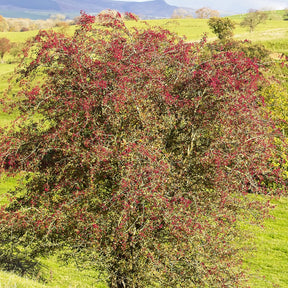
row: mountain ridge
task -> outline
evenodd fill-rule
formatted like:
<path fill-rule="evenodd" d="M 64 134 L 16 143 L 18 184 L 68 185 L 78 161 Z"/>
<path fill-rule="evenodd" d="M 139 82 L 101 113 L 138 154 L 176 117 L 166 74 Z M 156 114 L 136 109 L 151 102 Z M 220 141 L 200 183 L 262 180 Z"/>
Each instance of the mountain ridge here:
<path fill-rule="evenodd" d="M 76 0 L 31 0 L 27 1 L 19 0 L 0 0 L 0 14 L 5 17 L 5 11 L 8 11 L 12 9 L 25 12 L 30 11 L 34 13 L 37 12 L 57 13 L 68 14 L 79 14 L 80 10 L 83 10 L 88 13 L 98 13 L 106 9 L 114 9 L 120 12 L 132 12 L 144 19 L 151 18 L 170 18 L 173 13 L 173 11 L 180 7 L 169 5 L 163 0 L 154 0 L 143 2 L 134 2 L 107 0 L 83 0 L 80 2 Z"/>

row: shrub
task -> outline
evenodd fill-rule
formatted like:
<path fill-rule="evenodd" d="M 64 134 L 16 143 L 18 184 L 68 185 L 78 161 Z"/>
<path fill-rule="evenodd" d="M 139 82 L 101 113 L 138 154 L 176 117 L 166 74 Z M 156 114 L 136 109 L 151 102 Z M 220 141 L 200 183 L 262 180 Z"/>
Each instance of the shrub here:
<path fill-rule="evenodd" d="M 102 15 L 103 28 L 94 28 L 95 17 L 83 13 L 79 21 L 80 26 L 71 37 L 54 31 L 41 31 L 30 44 L 13 82 L 13 90 L 18 85 L 19 91 L 9 109 L 19 109 L 20 116 L 12 128 L 1 131 L 0 152 L 0 165 L 6 173 L 26 172 L 21 184 L 11 195 L 11 202 L 0 210 L 0 242 L 3 249 L 10 249 L 6 241 L 17 239 L 17 247 L 25 246 L 34 256 L 65 248 L 67 255 L 94 266 L 106 276 L 109 287 L 145 287 L 157 285 L 172 287 L 209 287 L 238 286 L 241 273 L 237 266 L 239 259 L 234 243 L 239 235 L 235 222 L 249 213 L 260 216 L 266 211 L 264 206 L 245 197 L 246 193 L 272 193 L 268 183 L 281 183 L 280 170 L 269 161 L 274 154 L 274 130 L 271 122 L 262 109 L 262 99 L 257 92 L 261 77 L 257 63 L 240 52 L 223 51 L 205 52 L 205 38 L 199 43 L 185 43 L 182 39 L 166 30 L 148 27 L 143 30 L 128 30 L 120 17 Z"/>
<path fill-rule="evenodd" d="M 217 17 L 213 17 L 209 19 L 208 24 L 213 33 L 217 35 L 217 36 L 220 40 L 229 38 L 233 37 L 233 29 L 235 29 L 235 23 L 230 19 L 226 17 L 224 18 Z"/>

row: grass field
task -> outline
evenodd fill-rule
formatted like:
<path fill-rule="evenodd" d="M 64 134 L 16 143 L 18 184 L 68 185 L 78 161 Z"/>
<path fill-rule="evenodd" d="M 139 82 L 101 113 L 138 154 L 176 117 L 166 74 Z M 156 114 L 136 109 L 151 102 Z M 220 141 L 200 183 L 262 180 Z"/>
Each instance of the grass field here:
<path fill-rule="evenodd" d="M 266 20 L 266 22 L 258 25 L 255 30 L 251 34 L 247 28 L 240 27 L 240 23 L 243 19 L 244 15 L 231 16 L 230 18 L 236 23 L 236 27 L 234 31 L 235 37 L 237 39 L 247 39 L 259 42 L 266 41 L 284 41 L 288 42 L 288 25 L 287 21 L 283 21 L 281 17 L 282 11 L 280 12 L 275 12 L 275 18 L 271 16 L 271 20 Z M 170 19 L 148 20 L 147 22 L 152 26 L 161 26 L 172 31 L 177 33 L 180 36 L 185 36 L 188 41 L 198 41 L 204 34 L 207 34 L 209 40 L 216 39 L 215 35 L 210 31 L 207 19 L 198 19 L 189 18 L 185 19 Z M 14 42 L 22 42 L 32 37 L 37 34 L 37 31 L 28 31 L 26 32 L 0 32 L 0 38 L 5 37 Z M 145 21 L 127 21 L 126 23 L 128 27 L 145 27 Z M 73 31 L 73 27 L 69 27 L 67 31 Z"/>
<path fill-rule="evenodd" d="M 265 220 L 263 228 L 255 226 L 248 226 L 254 236 L 256 250 L 252 254 L 245 257 L 243 265 L 251 277 L 246 286 L 256 288 L 288 287 L 288 198 L 273 199 L 272 201 L 276 208 L 272 211 L 273 218 Z M 63 288 L 74 287 L 106 287 L 105 285 L 97 283 L 93 276 L 95 276 L 95 272 L 87 271 L 79 271 L 74 265 L 64 266 L 56 262 L 56 258 L 52 256 L 46 259 L 42 259 L 43 264 L 47 265 L 47 270 L 49 282 L 44 285 L 36 281 L 20 277 L 12 273 L 0 271 L 0 288 L 28 287 L 55 287 Z M 249 39 L 255 42 L 262 43 L 273 52 L 288 53 L 288 22 L 281 20 L 280 13 L 276 12 L 271 17 L 272 20 L 267 20 L 265 24 L 261 24 L 257 26 L 254 32 L 250 33 L 239 25 L 244 16 L 240 15 L 230 17 L 237 23 L 235 31 L 235 39 Z M 180 19 L 176 20 L 168 19 L 162 19 L 160 20 L 149 20 L 150 25 L 160 25 L 181 35 L 185 35 L 188 41 L 196 41 L 200 39 L 204 33 L 207 33 L 208 40 L 216 39 L 209 29 L 206 19 Z M 15 64 L 0 64 L 0 97 L 3 97 L 3 92 L 7 87 L 7 80 L 15 68 Z M 36 34 L 37 30 L 27 32 L 10 32 L 8 33 L 0 32 L 0 37 L 6 37 L 15 42 L 22 42 Z M 6 202 L 4 193 L 15 185 L 16 180 L 11 178 L 7 178 L 0 183 L 0 205 Z M 0 126 L 6 126 L 16 115 L 8 115 L 0 111 Z M 143 27 L 144 23 L 140 20 L 138 23 L 132 22 L 126 22 L 129 27 L 134 26 Z"/>
<path fill-rule="evenodd" d="M 250 279 L 248 283 L 249 287 L 253 288 L 288 287 L 288 207 L 288 200 L 286 196 L 281 198 L 272 200 L 271 203 L 276 207 L 271 212 L 272 217 L 266 220 L 265 221 L 263 227 L 251 226 L 249 228 L 254 236 L 256 250 L 251 255 L 244 257 L 244 266 L 250 275 Z"/>
<path fill-rule="evenodd" d="M 185 36 L 188 41 L 195 41 L 200 40 L 204 33 L 208 36 L 208 40 L 214 40 L 216 39 L 215 35 L 211 32 L 209 28 L 207 19 L 162 19 L 160 20 L 153 20 L 149 21 L 149 24 L 157 26 L 161 26 L 172 31 L 177 33 L 180 36 Z M 237 18 L 233 20 L 236 23 L 236 27 L 234 31 L 234 39 L 247 39 L 255 41 L 262 41 L 288 39 L 288 26 L 286 21 L 280 20 L 267 20 L 266 23 L 259 24 L 254 31 L 250 33 L 247 28 L 240 27 L 241 18 Z M 137 23 L 133 22 L 128 22 L 128 26 L 145 27 L 142 21 Z"/>
<path fill-rule="evenodd" d="M 57 261 L 56 257 L 51 256 L 50 258 L 42 259 L 42 263 L 47 266 L 47 269 L 44 269 L 45 274 L 47 274 L 46 278 L 48 282 L 44 284 L 36 280 L 29 279 L 24 277 L 20 277 L 12 273 L 0 271 L 0 288 L 62 288 L 106 288 L 107 286 L 98 282 L 95 272 L 87 270 L 79 271 L 75 266 L 71 264 L 67 266 L 62 264 Z"/>

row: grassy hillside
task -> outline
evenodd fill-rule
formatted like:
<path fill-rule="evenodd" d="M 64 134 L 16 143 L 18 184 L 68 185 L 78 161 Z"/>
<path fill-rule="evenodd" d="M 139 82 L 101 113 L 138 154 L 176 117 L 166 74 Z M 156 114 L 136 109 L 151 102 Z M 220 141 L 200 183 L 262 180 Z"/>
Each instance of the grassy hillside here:
<path fill-rule="evenodd" d="M 243 265 L 247 270 L 250 275 L 250 279 L 247 284 L 252 288 L 263 288 L 282 287 L 280 288 L 288 287 L 288 273 L 287 275 L 288 267 L 288 200 L 285 196 L 279 199 L 272 199 L 271 203 L 276 206 L 271 212 L 271 218 L 265 220 L 263 227 L 259 227 L 253 226 L 247 227 L 251 232 L 255 241 L 254 245 L 256 250 L 249 255 L 245 256 Z"/>
<path fill-rule="evenodd" d="M 254 236 L 256 249 L 252 254 L 245 256 L 243 265 L 251 276 L 247 286 L 259 288 L 266 287 L 288 287 L 288 208 L 288 198 L 273 199 L 272 202 L 276 207 L 272 212 L 273 218 L 265 220 L 263 227 L 249 226 Z M 49 282 L 45 284 L 38 283 L 37 281 L 19 277 L 12 273 L 0 271 L 0 288 L 25 287 L 60 287 L 106 287 L 105 285 L 97 283 L 94 278 L 95 273 L 88 271 L 80 271 L 72 264 L 66 267 L 56 261 L 56 257 L 50 257 L 41 261 L 47 266 L 46 272 L 48 276 Z M 288 22 L 281 19 L 281 14 L 275 12 L 265 24 L 261 24 L 257 26 L 254 32 L 250 33 L 239 25 L 244 16 L 240 15 L 232 17 L 237 24 L 235 31 L 235 39 L 249 39 L 255 42 L 262 43 L 273 52 L 288 53 Z M 185 35 L 188 41 L 196 41 L 200 39 L 204 33 L 207 33 L 208 40 L 212 40 L 216 38 L 210 31 L 207 24 L 207 20 L 203 19 L 181 19 L 177 20 L 167 19 L 148 21 L 152 25 L 160 25 L 181 35 Z M 3 91 L 7 86 L 7 80 L 14 69 L 15 64 L 0 64 L 0 97 L 3 97 Z M 37 31 L 31 31 L 27 32 L 18 32 L 0 33 L 0 37 L 6 37 L 15 42 L 22 42 L 29 38 L 37 33 Z M 4 193 L 15 185 L 15 179 L 8 178 L 4 181 L 0 182 L 0 205 L 5 203 Z M 5 126 L 15 116 L 6 114 L 0 111 L 0 126 Z M 145 24 L 141 21 L 137 23 L 131 21 L 126 24 L 131 27 L 135 25 L 138 27 Z"/>
<path fill-rule="evenodd" d="M 90 287 L 99 288 L 106 288 L 107 286 L 98 282 L 97 277 L 93 271 L 85 270 L 78 270 L 75 266 L 71 264 L 67 266 L 57 262 L 57 260 L 55 257 L 51 257 L 42 260 L 42 264 L 47 265 L 47 269 L 43 271 L 46 273 L 48 281 L 47 283 L 42 283 L 36 280 L 29 279 L 25 277 L 20 277 L 12 273 L 0 271 L 0 287 L 7 288 L 68 288 L 86 288 Z"/>
<path fill-rule="evenodd" d="M 234 31 L 234 38 L 242 40 L 247 39 L 251 40 L 254 42 L 260 42 L 265 44 L 269 48 L 277 52 L 288 52 L 288 26 L 287 21 L 282 20 L 281 14 L 276 14 L 276 16 L 265 22 L 258 25 L 255 30 L 251 34 L 247 28 L 240 27 L 240 23 L 243 19 L 245 15 L 240 15 L 231 17 L 236 24 L 236 27 Z M 216 39 L 215 35 L 210 30 L 208 26 L 208 19 L 188 19 L 169 19 L 149 20 L 148 23 L 153 26 L 161 26 L 174 32 L 181 36 L 185 36 L 188 41 L 198 41 L 205 33 L 210 41 Z M 0 32 L 0 38 L 5 37 L 14 42 L 22 42 L 35 35 L 36 35 L 37 31 L 28 31 L 26 32 Z M 145 27 L 145 21 L 141 21 L 137 22 L 133 21 L 127 21 L 127 27 Z M 68 31 L 73 31 L 73 27 L 69 27 Z"/>
<path fill-rule="evenodd" d="M 257 43 L 262 43 L 269 49 L 275 52 L 288 53 L 288 23 L 281 18 L 279 14 L 275 14 L 279 17 L 273 17 L 272 19 L 258 25 L 255 30 L 251 34 L 247 28 L 240 27 L 240 22 L 243 20 L 244 16 L 231 17 L 236 22 L 236 27 L 234 31 L 234 39 L 244 40 L 247 39 Z M 152 25 L 165 27 L 181 36 L 185 36 L 188 41 L 198 41 L 205 33 L 210 41 L 216 39 L 215 35 L 210 30 L 208 26 L 208 19 L 163 19 L 159 20 L 152 20 L 148 22 Z M 135 22 L 129 22 L 127 26 L 131 25 L 138 27 L 142 25 L 144 27 L 144 23 L 140 21 L 135 25 Z"/>

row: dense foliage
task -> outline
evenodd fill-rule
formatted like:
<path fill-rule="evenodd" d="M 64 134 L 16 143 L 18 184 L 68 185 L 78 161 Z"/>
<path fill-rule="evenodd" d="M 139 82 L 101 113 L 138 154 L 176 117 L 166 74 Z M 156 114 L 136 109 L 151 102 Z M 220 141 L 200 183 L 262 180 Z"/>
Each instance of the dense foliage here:
<path fill-rule="evenodd" d="M 208 24 L 209 27 L 212 31 L 220 40 L 230 38 L 233 36 L 233 29 L 235 29 L 235 23 L 230 19 L 226 17 L 222 18 L 218 17 L 213 17 L 209 19 Z"/>
<path fill-rule="evenodd" d="M 7 173 L 23 173 L 23 180 L 11 195 L 10 203 L 0 209 L 0 253 L 13 254 L 18 251 L 32 257 L 60 249 L 80 263 L 92 265 L 105 276 L 110 287 L 147 287 L 158 284 L 169 287 L 215 287 L 238 286 L 241 273 L 238 269 L 237 247 L 233 243 L 239 237 L 236 221 L 248 214 L 261 215 L 266 208 L 244 196 L 248 193 L 271 193 L 281 189 L 281 170 L 270 161 L 276 154 L 274 138 L 280 136 L 262 108 L 263 99 L 258 92 L 262 79 L 258 63 L 241 52 L 212 49 L 203 40 L 199 43 L 186 43 L 175 35 L 160 28 L 152 28 L 128 30 L 120 18 L 102 14 L 103 27 L 95 26 L 93 16 L 82 14 L 79 28 L 70 36 L 51 31 L 41 31 L 30 44 L 12 85 L 15 97 L 9 109 L 18 109 L 20 116 L 10 129 L 1 130 L 0 151 L 1 170 Z"/>

